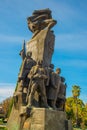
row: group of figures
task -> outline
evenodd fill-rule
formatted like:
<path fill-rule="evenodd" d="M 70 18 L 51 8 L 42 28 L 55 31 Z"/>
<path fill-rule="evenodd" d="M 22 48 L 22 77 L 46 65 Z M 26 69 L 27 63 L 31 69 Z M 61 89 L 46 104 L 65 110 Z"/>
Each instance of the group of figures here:
<path fill-rule="evenodd" d="M 21 56 L 23 61 L 22 64 L 19 76 L 18 77 L 18 86 L 16 91 L 14 95 L 15 102 L 17 103 L 17 100 L 22 100 L 18 103 L 22 102 L 21 104 L 25 106 L 27 105 L 28 107 L 35 106 L 48 108 L 52 107 L 53 109 L 64 110 L 66 93 L 66 89 L 65 78 L 60 76 L 61 70 L 60 68 L 57 68 L 55 72 L 54 69 L 54 65 L 50 63 L 49 64 L 44 64 L 43 60 L 47 58 L 46 56 L 40 60 L 40 58 L 38 58 L 38 60 L 33 59 L 32 53 L 31 51 L 27 51 L 26 53 L 25 47 L 25 43 L 24 42 L 23 48 L 20 53 Z M 32 39 L 36 38 L 38 34 L 41 34 L 40 32 L 43 30 L 48 30 L 49 33 L 54 33 L 50 29 L 57 23 L 56 20 L 52 19 L 51 11 L 49 9 L 46 9 L 42 10 L 37 10 L 33 12 L 32 16 L 28 17 L 27 19 L 28 23 L 28 27 L 31 32 L 33 32 L 33 36 Z M 45 41 L 46 37 L 44 39 L 44 46 L 46 42 L 48 45 L 48 50 L 47 50 L 48 52 L 50 47 L 51 49 L 51 46 L 49 42 L 50 36 L 49 37 L 47 40 L 47 42 Z M 41 37 L 39 35 L 39 39 L 43 39 L 42 34 Z M 46 51 L 45 52 L 41 52 L 42 55 L 45 55 Z M 54 40 L 52 43 L 54 48 Z M 37 53 L 37 57 L 40 57 L 39 56 Z M 38 49 L 40 46 L 39 47 L 37 42 Z M 52 56 L 51 54 L 50 58 L 50 60 Z M 33 50 L 33 53 L 34 53 L 35 50 Z M 50 35 L 54 36 L 53 34 Z M 32 44 L 31 42 L 30 44 Z M 40 44 L 42 44 L 41 42 Z M 38 106 L 37 104 L 38 102 Z M 53 52 L 53 49 L 52 50 Z M 20 95 L 22 96 L 19 96 Z"/>
<path fill-rule="evenodd" d="M 51 28 L 58 22 L 52 18 L 51 10 L 47 8 L 48 9 L 36 10 L 32 13 L 32 15 L 27 18 L 27 22 L 29 30 L 33 33 L 33 35 L 31 39 L 25 43 L 25 41 L 24 41 L 22 50 L 20 51 L 20 55 L 22 59 L 22 64 L 19 71 L 17 85 L 13 96 L 14 102 L 11 114 L 8 123 L 8 129 L 11 130 L 15 129 L 18 130 L 39 130 L 37 129 L 42 130 L 42 129 L 47 130 L 59 130 L 68 130 L 68 121 L 66 120 L 65 111 L 66 89 L 67 86 L 65 82 L 65 78 L 59 74 L 61 73 L 61 68 L 54 68 L 54 64 L 52 64 L 52 56 L 54 51 L 55 41 L 55 37 L 54 32 Z M 59 60 L 57 59 L 56 63 Z"/>
<path fill-rule="evenodd" d="M 57 68 L 55 73 L 54 71 L 54 66 L 55 65 L 51 64 L 48 66 L 44 66 L 43 61 L 37 61 L 37 62 L 32 59 L 32 54 L 31 52 L 25 53 L 25 51 L 24 47 L 20 53 L 21 56 L 23 61 L 20 72 L 18 78 L 18 87 L 16 93 L 16 97 L 17 95 L 17 93 L 21 93 L 22 97 L 22 105 L 25 106 L 27 105 L 28 107 L 37 106 L 35 103 L 35 99 L 39 107 L 43 107 L 48 108 L 52 107 L 53 109 L 64 110 L 65 102 L 66 90 L 66 86 L 64 77 L 60 77 L 61 69 L 59 68 Z M 34 98 L 38 97 L 38 99 L 37 100 Z"/>

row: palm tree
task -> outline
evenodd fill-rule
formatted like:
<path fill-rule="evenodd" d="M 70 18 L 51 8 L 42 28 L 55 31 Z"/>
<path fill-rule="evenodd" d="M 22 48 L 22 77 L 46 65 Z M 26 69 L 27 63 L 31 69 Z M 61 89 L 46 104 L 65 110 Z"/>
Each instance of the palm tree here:
<path fill-rule="evenodd" d="M 78 98 L 80 95 L 81 90 L 80 86 L 75 85 L 73 86 L 72 87 L 72 93 L 74 98 Z"/>
<path fill-rule="evenodd" d="M 76 105 L 76 125 L 78 128 L 78 98 L 80 95 L 81 90 L 80 86 L 75 85 L 73 86 L 72 87 L 72 91 L 73 97 L 75 101 Z"/>

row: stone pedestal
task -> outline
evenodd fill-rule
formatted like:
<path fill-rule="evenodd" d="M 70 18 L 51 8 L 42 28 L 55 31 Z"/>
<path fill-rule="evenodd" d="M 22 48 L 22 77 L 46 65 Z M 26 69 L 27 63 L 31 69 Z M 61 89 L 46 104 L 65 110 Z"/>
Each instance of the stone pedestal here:
<path fill-rule="evenodd" d="M 73 130 L 73 128 L 71 120 L 68 120 L 68 130 Z"/>
<path fill-rule="evenodd" d="M 61 111 L 52 110 L 43 108 L 33 108 L 30 113 L 30 117 L 29 115 L 27 116 L 26 117 L 27 112 L 26 109 L 27 111 L 26 107 L 24 108 L 25 107 L 21 108 L 21 112 L 20 114 L 18 110 L 15 110 L 15 108 L 13 108 L 11 115 L 8 121 L 7 126 L 8 130 L 72 130 L 72 125 L 66 120 L 66 116 L 65 112 Z"/>
<path fill-rule="evenodd" d="M 14 108 L 14 106 L 13 106 L 9 119 L 7 123 L 7 126 L 8 130 L 19 130 L 20 124 L 20 120 L 19 111 Z"/>
<path fill-rule="evenodd" d="M 34 108 L 32 111 L 31 117 L 27 119 L 24 123 L 23 130 L 66 130 L 65 125 L 66 117 L 65 112 L 52 110 L 47 109 L 43 108 Z"/>

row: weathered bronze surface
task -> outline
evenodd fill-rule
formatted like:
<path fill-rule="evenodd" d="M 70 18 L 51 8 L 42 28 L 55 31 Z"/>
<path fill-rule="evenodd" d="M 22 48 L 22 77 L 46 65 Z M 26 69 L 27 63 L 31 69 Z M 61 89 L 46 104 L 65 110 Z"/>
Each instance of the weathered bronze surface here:
<path fill-rule="evenodd" d="M 53 26 L 57 23 L 57 21 L 53 19 L 51 14 L 51 10 L 47 9 L 42 9 L 44 10 L 35 10 L 32 15 L 32 16 L 28 17 L 27 20 L 29 30 L 33 33 L 33 35 L 30 41 L 27 41 L 26 45 L 24 40 L 24 42 L 22 50 L 20 51 L 20 55 L 22 59 L 22 64 L 19 75 L 18 76 L 17 88 L 13 96 L 14 100 L 14 104 L 12 110 L 12 111 L 7 124 L 8 130 L 66 130 L 65 122 L 66 120 L 65 111 L 64 113 L 66 94 L 66 86 L 64 78 L 60 76 L 61 70 L 62 69 L 58 68 L 54 72 L 54 66 L 51 62 L 53 53 L 54 52 L 55 36 L 52 30 L 51 30 Z"/>

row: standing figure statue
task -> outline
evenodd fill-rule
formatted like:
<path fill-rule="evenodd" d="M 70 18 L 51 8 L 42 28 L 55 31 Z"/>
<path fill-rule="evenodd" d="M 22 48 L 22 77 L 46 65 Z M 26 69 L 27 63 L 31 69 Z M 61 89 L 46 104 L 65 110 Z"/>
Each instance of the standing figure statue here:
<path fill-rule="evenodd" d="M 18 79 L 19 83 L 20 81 L 24 83 L 25 81 L 27 85 L 26 79 L 27 80 L 28 80 L 27 76 L 31 69 L 36 63 L 32 58 L 31 59 L 32 53 L 30 52 L 28 52 L 24 60 L 23 61 L 23 62 L 20 72 Z M 19 91 L 22 91 L 23 88 L 19 88 L 22 89 Z"/>
<path fill-rule="evenodd" d="M 61 82 L 59 91 L 57 96 L 57 100 L 56 104 L 59 109 L 60 110 L 64 111 L 65 107 L 66 93 L 66 87 L 67 87 L 66 83 L 63 82 L 65 82 L 65 78 L 63 77 L 61 77 Z"/>
<path fill-rule="evenodd" d="M 30 52 L 28 53 L 27 54 L 23 60 L 22 65 L 20 71 L 20 73 L 18 77 L 18 85 L 17 90 L 14 94 L 14 98 L 20 96 L 18 95 L 22 95 L 21 99 L 18 98 L 18 100 L 21 100 L 22 104 L 22 105 L 26 105 L 26 100 L 27 92 L 28 88 L 29 80 L 27 77 L 27 76 L 30 71 L 32 67 L 33 66 L 37 63 L 31 58 L 32 53 Z"/>
<path fill-rule="evenodd" d="M 46 81 L 46 89 L 48 90 L 49 89 L 50 77 L 51 73 L 53 72 L 54 66 L 53 64 L 48 65 L 50 66 L 45 66 L 45 69 L 47 77 L 48 77 Z"/>
<path fill-rule="evenodd" d="M 49 108 L 48 107 L 46 93 L 45 82 L 47 79 L 48 78 L 46 74 L 45 70 L 42 66 L 42 61 L 38 61 L 37 65 L 32 67 L 32 68 L 28 76 L 28 77 L 30 80 L 29 89 L 30 89 L 29 93 L 28 102 L 28 106 L 33 106 L 33 101 L 35 92 L 37 91 L 40 96 L 43 103 L 43 107 Z"/>
<path fill-rule="evenodd" d="M 47 92 L 47 98 L 50 105 L 53 109 L 58 109 L 56 107 L 56 103 L 57 97 L 59 90 L 61 80 L 59 75 L 61 71 L 61 70 L 62 69 L 58 68 L 57 67 L 56 72 L 52 72 L 50 76 L 50 81 L 49 88 Z"/>
<path fill-rule="evenodd" d="M 33 66 L 37 63 L 31 58 L 32 54 L 31 52 L 28 52 L 23 62 L 21 70 L 19 77 L 19 80 L 22 79 L 26 78 L 28 74 L 32 67 Z"/>

